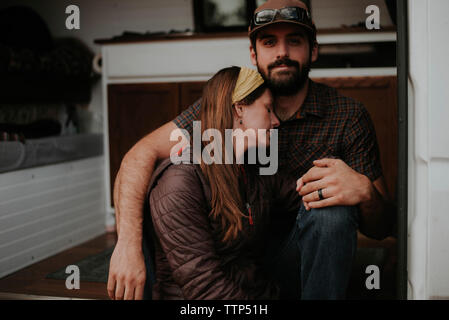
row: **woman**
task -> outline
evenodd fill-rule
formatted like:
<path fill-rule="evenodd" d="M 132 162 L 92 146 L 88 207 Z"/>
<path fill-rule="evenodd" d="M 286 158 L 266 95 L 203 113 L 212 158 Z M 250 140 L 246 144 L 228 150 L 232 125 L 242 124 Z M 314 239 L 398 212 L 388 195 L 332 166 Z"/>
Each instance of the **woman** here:
<path fill-rule="evenodd" d="M 205 163 L 173 165 L 168 159 L 158 167 L 150 184 L 149 201 L 155 240 L 155 266 L 156 280 L 152 291 L 154 299 L 273 299 L 279 297 L 279 289 L 266 270 L 265 258 L 270 228 L 270 212 L 274 206 L 284 212 L 297 212 L 301 201 L 295 190 L 295 180 L 283 178 L 278 174 L 270 176 L 259 175 L 258 165 L 238 164 L 236 160 L 244 157 L 250 148 L 268 146 L 271 137 L 267 134 L 242 141 L 243 136 L 234 136 L 234 147 L 243 142 L 243 151 L 235 147 L 232 164 Z M 269 130 L 280 124 L 272 109 L 272 97 L 259 73 L 248 68 L 230 67 L 221 70 L 209 80 L 203 91 L 201 113 L 201 132 L 214 127 L 225 137 L 225 129 L 258 130 Z M 211 142 L 217 149 L 225 150 L 225 139 L 215 139 Z M 225 152 L 217 154 L 225 162 Z M 203 150 L 210 142 L 202 144 Z"/>

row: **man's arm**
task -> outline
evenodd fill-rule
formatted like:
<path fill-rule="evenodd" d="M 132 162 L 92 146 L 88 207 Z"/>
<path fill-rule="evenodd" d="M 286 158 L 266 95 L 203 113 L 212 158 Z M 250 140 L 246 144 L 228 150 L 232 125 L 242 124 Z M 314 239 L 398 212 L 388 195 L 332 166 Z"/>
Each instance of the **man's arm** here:
<path fill-rule="evenodd" d="M 117 231 L 120 238 L 132 239 L 137 240 L 141 243 L 141 232 L 136 235 L 136 230 L 142 230 L 142 211 L 144 200 L 150 179 L 157 161 L 169 157 L 171 149 L 178 141 L 169 141 L 171 132 L 178 129 L 174 123 L 170 121 L 143 138 L 134 145 L 127 153 L 123 159 L 114 186 L 114 202 L 116 213 L 118 217 L 119 227 Z"/>
<path fill-rule="evenodd" d="M 178 141 L 169 141 L 171 132 L 178 129 L 174 122 L 169 122 L 143 138 L 130 149 L 123 159 L 114 184 L 114 200 L 118 240 L 111 259 L 108 283 L 107 287 L 109 295 L 112 299 L 141 299 L 143 295 L 143 287 L 145 282 L 146 272 L 142 250 L 142 230 L 143 214 L 142 210 L 147 188 L 157 160 L 169 157 L 171 149 Z"/>
<path fill-rule="evenodd" d="M 382 176 L 373 182 L 366 176 L 357 172 L 351 168 L 344 162 L 338 159 L 321 159 L 314 162 L 314 166 L 302 177 L 297 181 L 297 189 L 302 196 L 307 209 L 341 205 L 358 205 L 361 212 L 359 226 L 362 233 L 372 238 L 378 239 L 382 239 L 386 237 L 391 233 L 396 213 L 396 208 L 391 202 L 389 198 L 384 180 Z M 325 200 L 319 200 L 318 190 L 322 188 L 322 194 Z"/>

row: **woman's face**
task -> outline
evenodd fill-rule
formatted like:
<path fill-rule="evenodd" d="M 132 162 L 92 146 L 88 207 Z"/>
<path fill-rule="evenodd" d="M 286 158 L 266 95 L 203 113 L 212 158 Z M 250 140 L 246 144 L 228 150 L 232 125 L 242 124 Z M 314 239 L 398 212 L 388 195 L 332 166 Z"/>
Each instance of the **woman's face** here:
<path fill-rule="evenodd" d="M 258 144 L 261 146 L 268 146 L 270 142 L 269 130 L 279 126 L 279 120 L 273 110 L 273 98 L 269 89 L 266 89 L 264 93 L 250 105 L 236 106 L 237 110 L 238 108 L 236 126 L 244 131 L 252 129 L 256 136 L 255 140 L 253 139 L 249 139 L 248 147 L 256 146 Z M 258 130 L 261 129 L 266 132 L 266 135 L 258 135 Z M 242 123 L 240 125 L 240 119 Z"/>

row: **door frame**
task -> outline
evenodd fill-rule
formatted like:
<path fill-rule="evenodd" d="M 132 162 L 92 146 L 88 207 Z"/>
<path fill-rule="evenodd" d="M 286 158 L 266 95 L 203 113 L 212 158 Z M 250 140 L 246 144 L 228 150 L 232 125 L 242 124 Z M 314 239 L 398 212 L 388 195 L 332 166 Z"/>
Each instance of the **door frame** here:
<path fill-rule="evenodd" d="M 408 221 L 407 207 L 408 199 L 408 104 L 408 68 L 409 64 L 408 39 L 408 9 L 407 0 L 397 0 L 396 4 L 397 8 L 397 42 L 396 42 L 398 94 L 398 190 L 398 222 L 398 244 L 397 287 L 397 298 L 401 300 L 407 300 L 407 295 L 408 273 L 407 264 Z"/>

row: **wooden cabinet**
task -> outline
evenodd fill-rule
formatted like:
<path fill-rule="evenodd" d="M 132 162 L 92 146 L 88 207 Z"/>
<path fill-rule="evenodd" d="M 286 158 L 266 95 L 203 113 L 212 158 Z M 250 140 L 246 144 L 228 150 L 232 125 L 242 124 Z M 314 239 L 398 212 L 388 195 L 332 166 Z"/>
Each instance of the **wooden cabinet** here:
<path fill-rule="evenodd" d="M 162 125 L 174 119 L 177 115 L 200 97 L 204 82 L 188 82 L 186 83 L 154 83 L 132 84 L 112 84 L 108 85 L 108 110 L 109 144 L 111 204 L 113 206 L 112 193 L 114 182 L 122 160 L 127 151 L 140 139 Z"/>
<path fill-rule="evenodd" d="M 188 82 L 180 84 L 180 113 L 191 105 L 198 99 L 202 96 L 202 91 L 204 86 L 206 82 Z"/>

